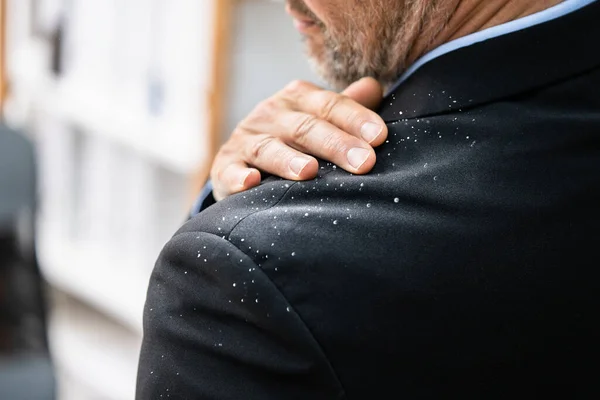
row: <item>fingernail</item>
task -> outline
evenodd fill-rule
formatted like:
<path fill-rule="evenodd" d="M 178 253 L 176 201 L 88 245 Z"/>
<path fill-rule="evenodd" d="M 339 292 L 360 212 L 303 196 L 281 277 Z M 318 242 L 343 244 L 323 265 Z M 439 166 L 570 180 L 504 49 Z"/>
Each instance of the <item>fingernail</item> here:
<path fill-rule="evenodd" d="M 294 157 L 290 162 L 289 167 L 292 172 L 297 176 L 300 176 L 301 173 L 310 161 L 310 160 L 307 159 L 303 157 Z"/>
<path fill-rule="evenodd" d="M 248 171 L 244 171 L 240 172 L 240 185 L 243 189 L 246 185 L 246 181 L 251 174 L 252 172 L 252 170 Z"/>
<path fill-rule="evenodd" d="M 382 126 L 378 124 L 370 122 L 367 122 L 361 126 L 361 134 L 364 140 L 370 143 L 376 139 L 381 133 L 383 130 Z"/>
<path fill-rule="evenodd" d="M 353 148 L 347 153 L 347 157 L 349 162 L 351 166 L 358 170 L 366 161 L 371 153 L 367 150 L 362 148 Z"/>

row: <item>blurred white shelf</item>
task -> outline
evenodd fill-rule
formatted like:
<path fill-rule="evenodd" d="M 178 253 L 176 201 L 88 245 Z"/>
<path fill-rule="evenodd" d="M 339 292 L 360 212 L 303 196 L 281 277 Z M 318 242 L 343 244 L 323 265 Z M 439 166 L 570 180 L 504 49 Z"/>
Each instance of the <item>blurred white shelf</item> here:
<path fill-rule="evenodd" d="M 60 400 L 130 400 L 134 398 L 137 367 L 142 330 L 142 314 L 150 273 L 161 246 L 185 218 L 191 176 L 206 165 L 211 152 L 207 130 L 211 106 L 208 94 L 212 81 L 214 32 L 212 7 L 221 0 L 187 0 L 53 1 L 7 0 L 6 66 L 10 89 L 4 112 L 6 122 L 27 132 L 35 144 L 38 155 L 40 210 L 36 244 L 40 266 L 53 292 L 60 293 L 65 300 L 55 303 L 51 317 L 50 340 L 60 386 Z M 60 77 L 56 78 L 51 71 L 56 59 L 53 31 L 60 22 Z M 47 9 L 49 5 L 62 6 L 60 17 L 52 11 Z M 51 36 L 39 35 L 40 27 Z"/>
<path fill-rule="evenodd" d="M 143 265 L 139 262 L 118 259 L 106 256 L 102 247 L 95 245 L 76 244 L 48 230 L 44 224 L 40 224 L 37 241 L 39 262 L 42 272 L 49 283 L 63 291 L 77 297 L 128 327 L 136 333 L 141 334 L 143 310 L 148 284 L 150 270 L 147 265 Z M 147 275 L 140 271 L 148 271 Z"/>
<path fill-rule="evenodd" d="M 56 296 L 54 310 L 51 316 L 49 333 L 50 345 L 60 384 L 58 390 L 61 399 L 69 400 L 92 399 L 115 400 L 130 400 L 134 398 L 138 359 L 141 342 L 141 336 L 124 331 L 122 327 L 96 313 L 75 300 L 62 296 Z"/>
<path fill-rule="evenodd" d="M 24 68 L 12 73 L 13 85 L 19 89 L 21 102 L 9 98 L 8 107 L 8 119 L 13 114 L 17 115 L 16 120 L 26 119 L 26 114 L 32 109 L 53 115 L 78 128 L 85 134 L 98 135 L 131 149 L 172 171 L 182 174 L 189 174 L 198 172 L 210 151 L 203 144 L 203 136 L 202 128 L 207 121 L 206 108 L 201 106 L 196 110 L 196 119 L 192 121 L 178 118 L 167 118 L 153 117 L 140 108 L 134 111 L 130 105 L 120 104 L 119 97 L 102 85 L 92 84 L 86 81 L 68 80 L 58 80 L 32 68 Z"/>
<path fill-rule="evenodd" d="M 155 160 L 172 170 L 181 173 L 189 173 L 197 171 L 207 154 L 206 149 L 201 147 L 201 140 L 193 140 L 202 137 L 202 132 L 196 131 L 197 123 L 183 124 L 177 121 L 145 115 L 142 110 L 132 111 L 132 107 L 124 107 L 114 100 L 116 96 L 84 82 L 72 82 L 62 81 L 54 84 L 54 88 L 42 100 L 40 104 L 45 111 L 49 111 L 91 134 L 101 135 Z M 198 108 L 197 113 L 201 114 L 203 110 Z"/>

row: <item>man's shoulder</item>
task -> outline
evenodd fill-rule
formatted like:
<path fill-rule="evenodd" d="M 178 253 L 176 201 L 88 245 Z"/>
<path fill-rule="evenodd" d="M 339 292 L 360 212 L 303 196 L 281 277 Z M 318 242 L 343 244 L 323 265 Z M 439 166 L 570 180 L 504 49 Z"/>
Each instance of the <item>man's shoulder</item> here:
<path fill-rule="evenodd" d="M 575 304 L 581 311 L 590 305 L 584 301 L 596 269 L 583 262 L 567 259 L 572 253 L 593 260 L 599 196 L 600 173 L 600 148 L 595 119 L 581 118 L 581 112 L 551 118 L 551 105 L 522 101 L 507 101 L 458 113 L 400 121 L 390 126 L 389 141 L 377 150 L 378 162 L 372 173 L 360 177 L 323 163 L 317 180 L 296 183 L 272 178 L 256 189 L 220 201 L 189 221 L 168 246 L 156 269 L 170 270 L 173 277 L 162 279 L 159 271 L 152 285 L 154 304 L 172 304 L 165 310 L 178 309 L 192 298 L 198 304 L 216 305 L 227 316 L 229 304 L 216 304 L 216 300 L 235 302 L 241 320 L 259 321 L 250 311 L 267 305 L 287 314 L 287 306 L 294 313 L 294 331 L 311 332 L 301 343 L 311 343 L 316 358 L 329 361 L 349 394 L 398 384 L 398 376 L 408 392 L 429 386 L 432 366 L 438 371 L 457 371 L 456 383 L 468 375 L 492 376 L 495 370 L 480 371 L 481 365 L 514 365 L 523 354 L 519 351 L 554 329 L 557 310 L 577 327 Z M 515 327 L 528 334 L 515 338 L 496 328 L 499 319 L 509 330 Z M 539 362 L 539 371 L 562 366 Z M 255 294 L 271 291 L 275 297 L 270 301 Z M 171 285 L 171 292 L 160 292 L 159 285 Z M 544 299 L 551 299 L 558 306 L 548 308 Z M 196 280 L 185 273 L 192 265 Z M 265 289 L 255 290 L 257 277 Z M 565 329 L 563 338 L 575 335 Z M 316 342 L 325 356 L 316 353 Z M 466 355 L 456 361 L 456 352 Z"/>

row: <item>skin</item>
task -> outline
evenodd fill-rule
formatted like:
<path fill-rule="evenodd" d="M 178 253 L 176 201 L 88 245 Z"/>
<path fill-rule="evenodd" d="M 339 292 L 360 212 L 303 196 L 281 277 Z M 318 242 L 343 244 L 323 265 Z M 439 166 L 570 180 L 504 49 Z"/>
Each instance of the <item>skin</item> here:
<path fill-rule="evenodd" d="M 312 66 L 330 85 L 342 92 L 329 91 L 306 82 L 294 81 L 276 94 L 262 102 L 240 123 L 218 153 L 211 170 L 215 199 L 220 200 L 230 195 L 257 186 L 261 180 L 260 170 L 291 180 L 305 180 L 315 178 L 319 164 L 313 156 L 330 161 L 354 174 L 367 174 L 377 161 L 373 148 L 382 144 L 387 138 L 387 128 L 382 120 L 374 111 L 381 102 L 384 91 L 414 62 L 429 51 L 452 40 L 544 10 L 558 4 L 564 0 L 288 0 L 287 9 L 301 31 Z"/>

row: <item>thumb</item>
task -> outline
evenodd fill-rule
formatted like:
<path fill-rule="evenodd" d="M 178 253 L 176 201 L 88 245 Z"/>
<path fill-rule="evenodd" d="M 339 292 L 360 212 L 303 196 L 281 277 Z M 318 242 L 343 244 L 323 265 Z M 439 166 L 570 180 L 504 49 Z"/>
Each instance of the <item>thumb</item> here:
<path fill-rule="evenodd" d="M 377 109 L 383 98 L 383 89 L 380 83 L 373 78 L 367 77 L 359 80 L 353 83 L 344 90 L 342 94 L 350 98 L 360 104 L 372 110 Z"/>

